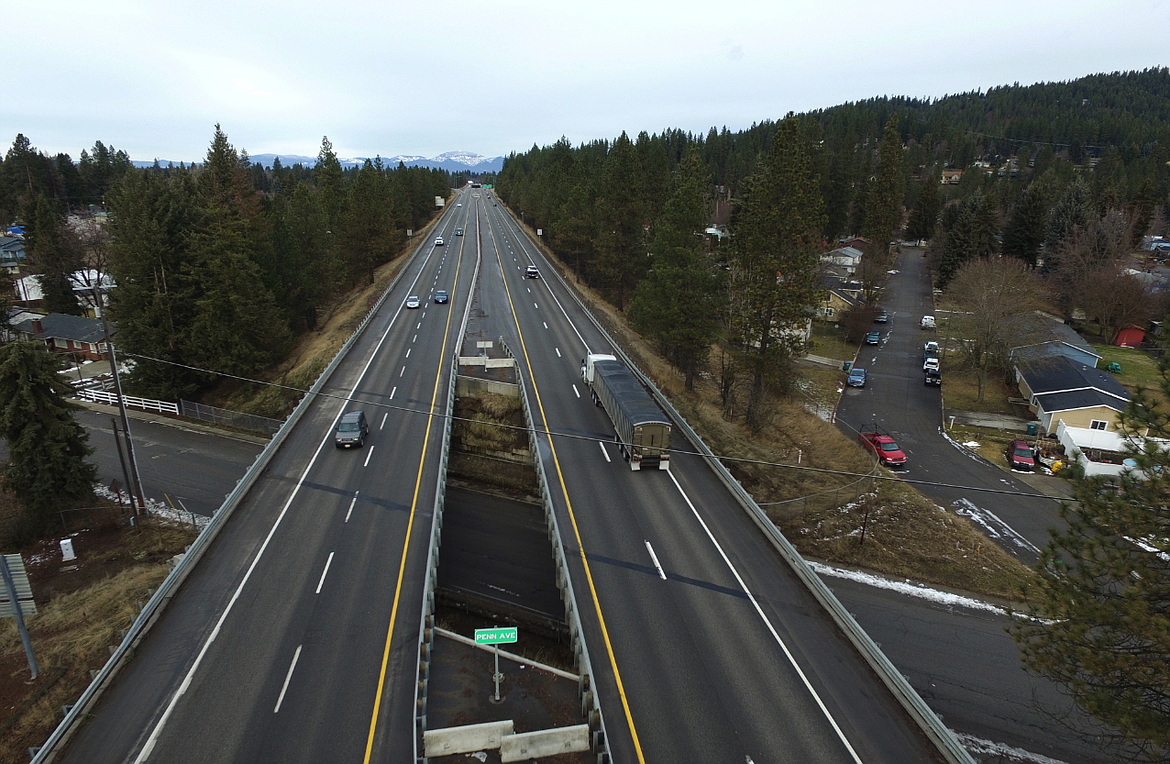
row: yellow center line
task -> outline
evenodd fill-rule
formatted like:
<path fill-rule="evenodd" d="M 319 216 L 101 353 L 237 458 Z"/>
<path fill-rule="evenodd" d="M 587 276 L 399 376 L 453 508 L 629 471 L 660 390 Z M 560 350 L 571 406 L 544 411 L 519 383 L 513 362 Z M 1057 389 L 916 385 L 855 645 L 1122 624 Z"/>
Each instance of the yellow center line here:
<path fill-rule="evenodd" d="M 506 292 L 531 382 L 565 502 L 578 547 L 603 638 L 638 760 L 641 764 L 645 761 L 629 705 L 599 601 L 596 588 L 589 564 L 584 553 L 584 548 L 555 447 L 535 377 L 532 368 L 523 334 L 520 326 L 507 280 L 503 278 L 504 269 L 489 218 L 488 224 Z"/>
<path fill-rule="evenodd" d="M 390 651 L 405 571 L 406 561 L 421 483 L 432 423 L 435 419 L 435 409 L 443 366 L 446 360 L 446 352 L 453 311 L 448 309 L 439 364 L 436 374 L 424 440 L 417 473 L 395 590 L 390 620 L 382 658 L 381 667 L 363 763 L 369 764 L 371 757 L 385 681 Z M 462 252 L 463 246 L 461 241 L 459 257 L 456 264 L 456 273 L 452 289 L 452 296 L 456 293 L 462 261 Z"/>

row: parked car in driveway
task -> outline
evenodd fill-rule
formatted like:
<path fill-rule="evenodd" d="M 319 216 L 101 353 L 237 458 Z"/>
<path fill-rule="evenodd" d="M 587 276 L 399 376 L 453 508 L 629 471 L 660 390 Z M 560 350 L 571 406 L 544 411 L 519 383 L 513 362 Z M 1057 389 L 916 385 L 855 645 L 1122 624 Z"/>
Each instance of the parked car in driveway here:
<path fill-rule="evenodd" d="M 866 334 L 865 343 L 868 345 L 876 345 L 880 344 L 881 337 L 881 333 L 878 331 L 872 331 Z"/>
<path fill-rule="evenodd" d="M 1014 470 L 1034 471 L 1035 467 L 1035 460 L 1031 447 L 1023 440 L 1014 440 L 1009 444 L 1005 450 L 1005 455 L 1010 466 Z"/>
<path fill-rule="evenodd" d="M 888 467 L 902 467 L 908 462 L 908 458 L 889 434 L 874 427 L 863 426 L 858 436 L 859 442 L 875 455 L 882 464 Z"/>
<path fill-rule="evenodd" d="M 858 387 L 864 387 L 866 380 L 866 372 L 864 368 L 853 367 L 850 371 L 846 382 L 847 386 Z"/>

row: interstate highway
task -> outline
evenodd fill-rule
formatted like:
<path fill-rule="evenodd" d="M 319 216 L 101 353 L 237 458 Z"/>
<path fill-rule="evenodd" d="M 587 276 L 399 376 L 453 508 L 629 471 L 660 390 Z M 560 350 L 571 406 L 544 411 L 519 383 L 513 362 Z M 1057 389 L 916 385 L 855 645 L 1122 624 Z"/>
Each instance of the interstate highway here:
<path fill-rule="evenodd" d="M 919 732 L 829 620 L 820 607 L 707 466 L 681 437 L 675 437 L 671 471 L 630 471 L 612 442 L 614 432 L 604 412 L 592 404 L 580 376 L 580 359 L 587 353 L 611 350 L 536 249 L 496 207 L 484 207 L 488 215 L 478 307 L 495 323 L 517 356 L 538 430 L 547 427 L 555 436 L 540 435 L 540 449 L 567 552 L 614 761 L 692 761 L 909 762 L 938 760 Z M 540 267 L 542 279 L 525 279 L 522 272 L 531 261 Z"/>
<path fill-rule="evenodd" d="M 449 366 L 469 294 L 477 255 L 474 236 L 453 237 L 454 227 L 476 231 L 469 207 L 455 207 L 455 198 L 324 391 L 334 396 L 350 397 L 366 410 L 372 430 L 364 448 L 345 452 L 333 448 L 332 428 L 344 405 L 335 397 L 317 398 L 138 650 L 76 735 L 63 760 L 80 762 L 411 761 L 415 754 L 414 703 L 423 579 L 444 420 L 426 416 L 427 410 L 444 411 Z M 432 291 L 445 288 L 452 297 L 449 305 L 434 305 Z M 424 302 L 417 311 L 403 308 L 407 294 L 418 294 Z M 434 247 L 437 234 L 450 245 Z"/>

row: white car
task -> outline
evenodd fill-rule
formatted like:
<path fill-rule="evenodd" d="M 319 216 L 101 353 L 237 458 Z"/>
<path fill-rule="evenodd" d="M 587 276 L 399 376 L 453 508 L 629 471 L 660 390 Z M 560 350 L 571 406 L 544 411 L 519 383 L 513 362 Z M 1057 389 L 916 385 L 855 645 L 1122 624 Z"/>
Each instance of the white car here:
<path fill-rule="evenodd" d="M 935 329 L 936 327 L 935 317 L 932 315 L 926 315 L 922 317 L 920 324 L 921 329 Z"/>
<path fill-rule="evenodd" d="M 420 307 L 421 303 L 420 298 L 414 295 L 412 295 L 407 298 L 406 303 L 406 307 L 409 309 L 416 309 Z"/>
<path fill-rule="evenodd" d="M 924 360 L 923 367 L 923 371 L 928 372 L 930 371 L 939 372 L 939 359 L 936 357 L 929 357 Z"/>
<path fill-rule="evenodd" d="M 435 239 L 435 243 L 433 244 L 437 247 L 440 246 L 444 246 L 444 241 L 442 237 L 439 237 Z"/>

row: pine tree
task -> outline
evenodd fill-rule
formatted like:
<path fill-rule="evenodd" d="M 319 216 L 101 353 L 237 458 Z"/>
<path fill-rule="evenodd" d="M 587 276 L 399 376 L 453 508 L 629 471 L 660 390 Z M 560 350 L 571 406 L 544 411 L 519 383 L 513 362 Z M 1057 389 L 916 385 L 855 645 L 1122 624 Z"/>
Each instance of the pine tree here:
<path fill-rule="evenodd" d="M 630 308 L 630 320 L 640 330 L 650 335 L 664 355 L 684 374 L 687 389 L 693 389 L 695 375 L 707 361 L 712 343 L 719 332 L 725 291 L 721 271 L 706 252 L 703 232 L 708 218 L 705 189 L 710 186 L 696 152 L 691 150 L 680 167 L 676 189 L 665 206 L 663 216 L 655 226 L 655 237 L 650 246 L 651 270 L 637 286 Z"/>
<path fill-rule="evenodd" d="M 1120 419 L 1122 433 L 1134 438 L 1126 449 L 1135 466 L 1113 479 L 1080 477 L 1074 481 L 1074 501 L 1060 505 L 1066 530 L 1055 530 L 1037 565 L 1039 589 L 1031 594 L 1030 619 L 1014 621 L 1011 631 L 1027 669 L 1061 683 L 1086 713 L 1116 729 L 1119 741 L 1131 746 L 1133 760 L 1166 762 L 1170 757 L 1170 453 L 1160 443 L 1142 438 L 1170 438 L 1170 417 L 1159 402 L 1170 398 L 1170 363 L 1162 360 L 1159 396 L 1146 389 L 1136 393 Z"/>
<path fill-rule="evenodd" d="M 899 119 L 895 113 L 886 124 L 878 150 L 878 161 L 874 179 L 867 191 L 868 195 L 865 204 L 865 224 L 861 234 L 870 242 L 869 256 L 876 256 L 884 260 L 888 253 L 888 245 L 902 226 L 905 178 L 902 170 L 903 148 L 899 127 Z"/>
<path fill-rule="evenodd" d="M 773 145 L 761 168 L 747 180 L 731 220 L 732 241 L 729 259 L 731 267 L 731 326 L 733 338 L 753 379 L 746 414 L 749 427 L 758 432 L 768 423 L 768 391 L 786 385 L 791 356 L 803 346 L 802 333 L 810 308 L 821 300 L 817 276 L 825 216 L 819 181 L 815 173 L 812 152 L 813 138 L 804 132 L 796 117 L 790 114 L 778 126 Z"/>
<path fill-rule="evenodd" d="M 62 230 L 63 222 L 43 193 L 36 198 L 34 221 L 28 232 L 30 269 L 37 274 L 43 297 L 43 308 L 50 312 L 80 315 L 81 309 L 73 289 L 72 274 L 82 267 L 81 255 L 73 248 Z"/>
<path fill-rule="evenodd" d="M 633 289 L 645 273 L 647 265 L 645 233 L 642 209 L 643 201 L 638 195 L 637 165 L 633 147 L 626 134 L 622 133 L 605 159 L 596 206 L 597 240 L 597 255 L 594 261 L 598 286 L 608 293 L 619 309 L 624 309 Z"/>
<path fill-rule="evenodd" d="M 909 217 L 906 232 L 907 238 L 914 241 L 927 240 L 933 237 L 943 205 L 943 198 L 939 189 L 940 173 L 936 168 L 923 182 Z"/>
<path fill-rule="evenodd" d="M 1015 206 L 1003 233 L 1003 254 L 1019 258 L 1032 267 L 1037 266 L 1038 256 L 1048 230 L 1048 220 L 1049 210 L 1046 189 L 1042 181 L 1037 181 L 1029 185 Z"/>
<path fill-rule="evenodd" d="M 30 535 L 43 533 L 57 522 L 56 512 L 75 506 L 92 495 L 97 469 L 85 459 L 91 454 L 86 431 L 75 421 L 73 412 L 80 407 L 66 399 L 71 389 L 61 375 L 62 361 L 40 343 L 17 341 L 0 347 L 0 430 L 9 444 L 9 464 L 5 473 L 5 482 L 25 508 L 24 532 Z"/>
<path fill-rule="evenodd" d="M 117 344 L 120 350 L 179 364 L 189 363 L 186 353 L 190 340 L 190 325 L 199 288 L 184 265 L 189 261 L 190 235 L 197 212 L 197 190 L 189 172 L 180 170 L 169 181 L 160 175 L 144 171 L 128 173 L 109 193 L 111 242 L 110 249 L 110 271 L 119 287 L 110 293 L 110 316 L 118 325 Z M 133 393 L 162 400 L 178 400 L 194 392 L 206 379 L 190 370 L 170 363 L 157 363 L 139 357 L 125 384 Z"/>
<path fill-rule="evenodd" d="M 367 158 L 354 183 L 341 222 L 340 237 L 344 253 L 348 282 L 352 284 L 373 284 L 376 267 L 390 260 L 403 241 L 402 235 L 395 225 L 390 187 L 379 157 L 375 163 Z"/>

